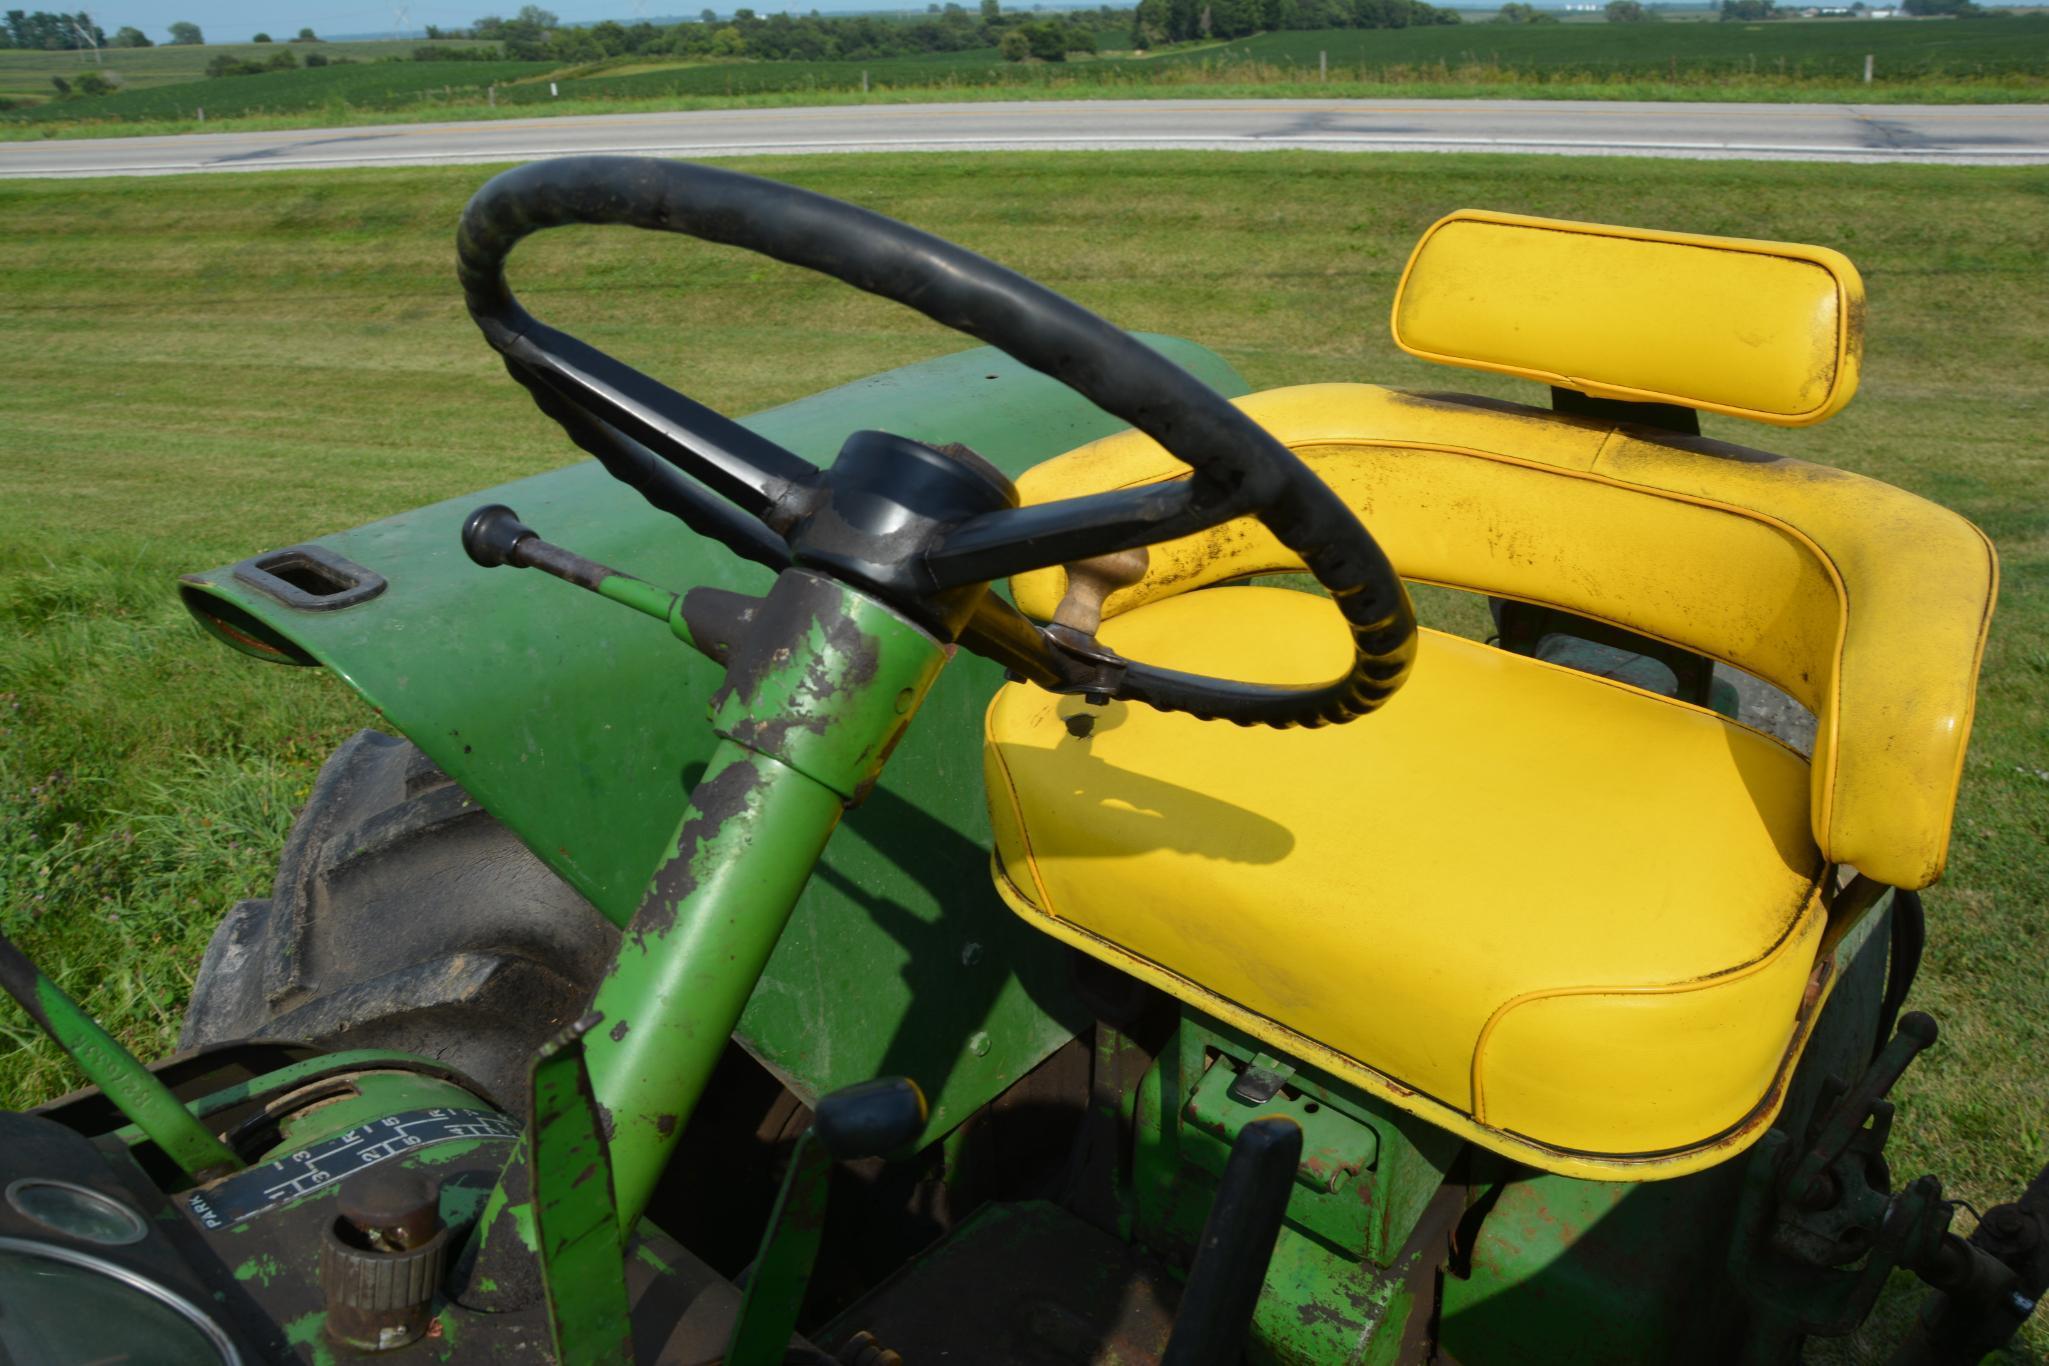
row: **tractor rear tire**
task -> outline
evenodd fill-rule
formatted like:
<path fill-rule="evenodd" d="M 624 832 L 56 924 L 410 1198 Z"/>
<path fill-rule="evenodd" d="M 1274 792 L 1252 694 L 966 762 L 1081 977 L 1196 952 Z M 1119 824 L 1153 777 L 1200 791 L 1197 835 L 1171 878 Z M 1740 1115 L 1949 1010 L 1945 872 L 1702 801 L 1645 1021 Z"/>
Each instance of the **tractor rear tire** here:
<path fill-rule="evenodd" d="M 436 1059 L 478 1083 L 501 1107 L 524 1110 L 528 1060 L 545 1038 L 580 1015 L 617 944 L 617 930 L 410 742 L 365 729 L 342 744 L 323 766 L 284 847 L 273 897 L 239 902 L 218 926 L 196 980 L 181 1039 L 185 1049 L 247 1038 L 300 1040 L 332 1048 L 390 1048 Z"/>

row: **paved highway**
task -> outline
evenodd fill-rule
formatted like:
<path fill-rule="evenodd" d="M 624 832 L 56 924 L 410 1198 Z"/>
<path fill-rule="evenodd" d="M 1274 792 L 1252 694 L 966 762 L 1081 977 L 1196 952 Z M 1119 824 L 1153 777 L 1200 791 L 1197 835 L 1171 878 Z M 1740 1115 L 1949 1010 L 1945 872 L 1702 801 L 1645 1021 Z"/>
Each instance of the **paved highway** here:
<path fill-rule="evenodd" d="M 748 109 L 133 138 L 0 142 L 0 177 L 139 175 L 252 170 L 510 162 L 594 152 L 696 157 L 843 152 L 1128 149 L 1301 149 L 1623 155 L 1689 158 L 1986 164 L 2049 164 L 2049 105 L 1971 106 L 1700 104 L 1544 101 L 1334 100 L 1023 102 Z"/>

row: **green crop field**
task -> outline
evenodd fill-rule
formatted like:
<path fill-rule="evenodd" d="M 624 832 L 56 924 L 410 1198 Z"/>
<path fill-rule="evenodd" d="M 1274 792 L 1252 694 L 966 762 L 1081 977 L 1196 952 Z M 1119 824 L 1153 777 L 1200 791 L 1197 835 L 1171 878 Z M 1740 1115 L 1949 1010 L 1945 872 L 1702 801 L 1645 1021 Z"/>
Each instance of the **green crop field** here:
<path fill-rule="evenodd" d="M 138 67 L 132 87 L 114 95 L 55 102 L 0 114 L 0 138 L 171 132 L 198 127 L 194 111 L 205 108 L 208 127 L 303 127 L 409 119 L 481 118 L 815 101 L 989 98 L 1527 95 L 1560 98 L 1932 101 L 2049 100 L 2049 13 L 1971 21 L 1782 21 L 1752 25 L 1711 23 L 1503 25 L 1484 22 L 1416 29 L 1288 32 L 1141 56 L 1107 51 L 1091 59 L 1059 63 L 1006 63 L 991 49 L 870 60 L 661 63 L 661 58 L 619 59 L 628 69 L 616 72 L 530 63 L 384 62 L 216 79 L 197 78 L 196 57 L 219 49 L 156 49 L 108 55 L 110 61 L 188 65 Z M 79 70 L 73 54 L 0 52 L 0 96 L 11 82 L 45 96 L 54 67 Z M 366 49 L 388 54 L 414 45 L 335 44 L 328 50 Z M 1875 58 L 1875 81 L 1861 83 L 1865 55 Z M 1319 79 L 1318 54 L 1328 57 L 1328 79 Z"/>
<path fill-rule="evenodd" d="M 1847 82 L 1861 80 L 1865 55 L 1875 57 L 1875 74 L 1889 80 L 1970 81 L 2049 77 L 2049 14 L 2027 14 L 1980 21 L 1778 21 L 1756 24 L 1711 22 L 1681 23 L 1512 25 L 1481 23 L 1394 30 L 1345 30 L 1265 34 L 1210 50 L 1157 57 L 1167 63 L 1253 61 L 1315 70 L 1320 51 L 1341 68 L 1488 67 L 1539 79 L 1711 80 L 1776 75 Z"/>
<path fill-rule="evenodd" d="M 1865 54 L 1873 55 L 1886 84 L 2036 84 L 2049 95 L 2049 14 L 1970 23 L 1832 22 L 1504 25 L 1481 23 L 1412 29 L 1288 32 L 1140 58 L 1120 55 L 1067 64 L 1007 64 L 992 50 L 869 61 L 711 63 L 561 81 L 559 99 L 584 104 L 859 89 L 865 76 L 871 90 L 943 87 L 1060 91 L 1077 85 L 1103 88 L 1106 93 L 1195 93 L 1193 87 L 1214 83 L 1298 85 L 1316 79 L 1319 53 L 1326 55 L 1337 83 L 1441 81 L 1523 86 L 1669 83 L 1711 98 L 1701 88 L 1756 82 L 1801 86 L 1860 82 Z M 501 101 L 526 105 L 555 101 L 544 85 L 499 92 Z"/>
<path fill-rule="evenodd" d="M 0 925 L 146 1056 L 171 1049 L 194 968 L 216 920 L 236 898 L 267 895 L 282 838 L 325 753 L 374 717 L 329 675 L 256 663 L 203 638 L 175 603 L 174 577 L 578 459 L 476 337 L 452 281 L 452 226 L 483 167 L 0 184 L 0 577 Z M 745 168 L 853 199 L 994 255 L 1127 325 L 1188 335 L 1219 349 L 1257 386 L 1360 379 L 1544 401 L 1535 385 L 1421 364 L 1391 346 L 1384 311 L 1410 244 L 1436 216 L 1461 205 L 1832 245 L 1849 253 L 1869 281 L 1870 327 L 1862 394 L 1840 418 L 1813 430 L 1780 432 L 1710 415 L 1709 434 L 1864 471 L 1959 509 L 1997 542 L 2003 576 L 1946 879 L 1928 893 L 1929 954 L 1912 1002 L 1940 1016 L 1944 1038 L 1898 1089 L 1894 1171 L 1934 1171 L 1979 1210 L 2013 1195 L 2049 1153 L 2049 601 L 2049 271 L 2049 170 L 1534 158 L 1135 154 L 752 159 Z M 886 304 L 797 271 L 667 237 L 579 228 L 523 246 L 514 273 L 536 311 L 728 412 L 750 411 L 962 344 L 959 338 Z M 19 1014 L 0 1008 L 0 1101 L 31 1103 L 77 1083 Z"/>
<path fill-rule="evenodd" d="M 284 48 L 303 56 L 316 50 L 331 60 L 373 62 L 396 55 L 408 57 L 416 42 L 361 41 L 312 44 L 220 44 L 152 47 L 145 49 L 108 48 L 102 51 L 97 62 L 90 52 L 0 50 L 0 98 L 49 99 L 54 93 L 51 76 L 71 78 L 93 70 L 130 90 L 202 80 L 207 63 L 223 53 L 240 60 L 265 60 Z M 470 43 L 452 43 L 453 47 L 478 46 Z"/>

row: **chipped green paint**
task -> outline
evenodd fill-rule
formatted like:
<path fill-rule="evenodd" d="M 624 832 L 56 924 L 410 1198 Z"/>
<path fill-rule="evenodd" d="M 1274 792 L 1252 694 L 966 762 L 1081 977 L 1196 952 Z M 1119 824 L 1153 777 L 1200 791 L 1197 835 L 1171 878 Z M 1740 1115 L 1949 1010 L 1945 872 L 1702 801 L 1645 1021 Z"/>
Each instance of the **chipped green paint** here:
<path fill-rule="evenodd" d="M 292 1345 L 304 1349 L 311 1359 L 313 1366 L 335 1366 L 336 1359 L 325 1333 L 326 1312 L 321 1310 L 315 1310 L 284 1324 L 286 1339 Z"/>
<path fill-rule="evenodd" d="M 412 1159 L 414 1164 L 421 1166 L 437 1166 L 447 1164 L 467 1155 L 471 1149 L 462 1145 L 450 1143 L 432 1146 L 419 1153 Z"/>
<path fill-rule="evenodd" d="M 593 1005 L 605 1025 L 583 1041 L 592 1083 L 607 1120 L 622 1230 L 637 1222 L 843 810 L 846 797 L 867 788 L 946 660 L 946 650 L 929 634 L 863 594 L 806 571 L 792 570 L 779 577 L 744 644 L 735 647 L 726 685 L 714 705 L 722 738 L 671 843 L 671 857 L 653 876 Z"/>
<path fill-rule="evenodd" d="M 420 1346 L 437 1352 L 440 1360 L 447 1361 L 453 1359 L 457 1351 L 459 1337 L 463 1322 L 463 1311 L 451 1304 L 444 1306 L 429 1327 L 427 1333 Z"/>
<path fill-rule="evenodd" d="M 233 1273 L 237 1280 L 245 1281 L 255 1279 L 262 1285 L 268 1286 L 273 1278 L 280 1273 L 281 1267 L 274 1257 L 267 1254 L 260 1254 L 245 1261 L 236 1267 Z"/>
<path fill-rule="evenodd" d="M 658 1274 L 666 1276 L 672 1274 L 674 1270 L 670 1263 L 645 1243 L 640 1243 L 635 1246 L 633 1254 L 635 1259 L 654 1270 Z"/>
<path fill-rule="evenodd" d="M 592 1015 L 545 1044 L 534 1061 L 531 1076 L 529 1142 L 531 1150 L 532 1208 L 556 1359 L 565 1366 L 631 1366 L 633 1355 L 621 1231 L 614 1208 L 610 1161 L 584 1058 L 584 1034 L 599 1018 Z"/>

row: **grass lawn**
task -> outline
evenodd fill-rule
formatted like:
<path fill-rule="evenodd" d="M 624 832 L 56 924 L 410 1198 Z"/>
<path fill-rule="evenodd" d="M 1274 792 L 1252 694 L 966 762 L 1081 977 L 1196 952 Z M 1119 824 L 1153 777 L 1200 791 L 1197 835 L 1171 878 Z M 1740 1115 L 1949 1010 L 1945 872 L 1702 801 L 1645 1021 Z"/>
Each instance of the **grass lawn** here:
<path fill-rule="evenodd" d="M 327 676 L 257 664 L 203 639 L 174 602 L 173 577 L 569 461 L 576 454 L 508 380 L 464 317 L 452 277 L 452 224 L 486 169 L 439 168 L 80 182 L 0 181 L 0 544 L 0 925 L 146 1056 L 168 1050 L 198 956 L 218 915 L 237 897 L 266 895 L 279 842 L 324 753 L 370 717 Z M 1226 354 L 1256 387 L 1345 378 L 1541 399 L 1534 387 L 1410 361 L 1387 340 L 1386 307 L 1409 246 L 1434 217 L 1461 205 L 1835 245 L 1864 269 L 1872 303 L 1863 394 L 1842 417 L 1814 431 L 1779 432 L 1709 416 L 1711 434 L 1873 474 L 1961 510 L 1998 542 L 2003 578 L 1947 878 L 1927 895 L 1930 947 L 1914 1002 L 1942 1019 L 1944 1039 L 1899 1088 L 1894 1170 L 1941 1173 L 1952 1195 L 1982 1208 L 2013 1195 L 2049 1154 L 2049 946 L 2040 916 L 2049 875 L 2049 416 L 2049 170 L 1535 158 L 1164 154 L 754 159 L 745 168 L 851 198 L 996 256 L 1129 326 L 1192 335 Z M 913 315 L 796 271 L 666 237 L 576 229 L 522 247 L 517 275 L 536 311 L 731 412 L 749 411 L 961 344 Z M 0 1009 L 0 1101 L 27 1104 L 75 1084 L 16 1012 Z"/>

